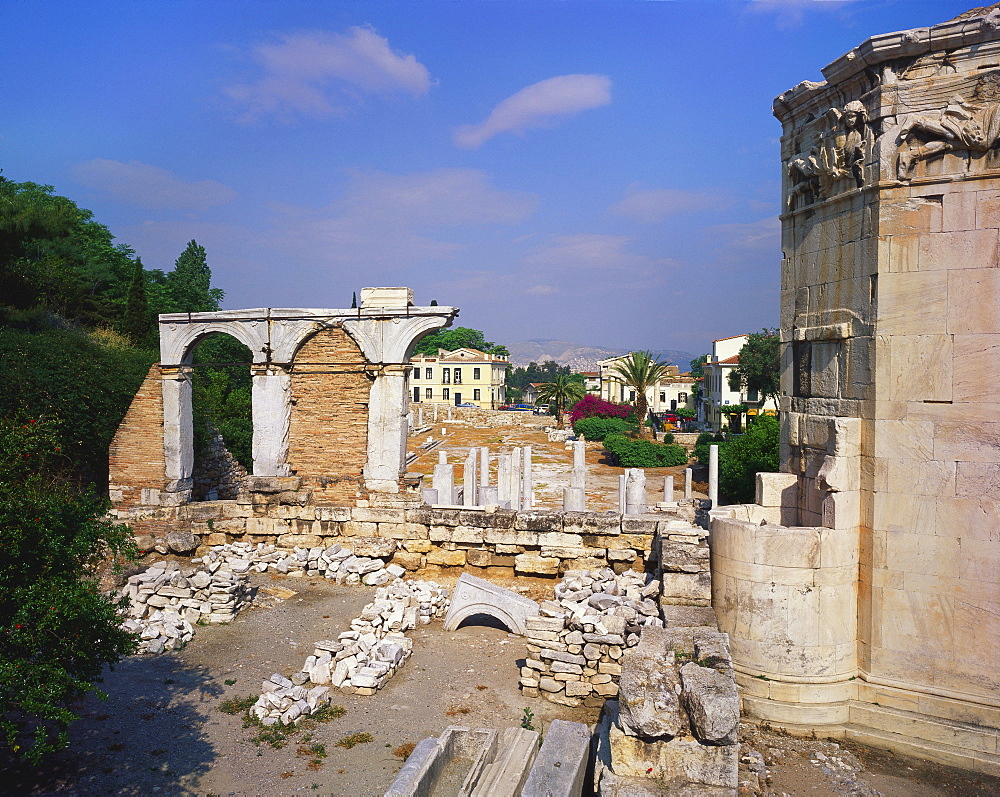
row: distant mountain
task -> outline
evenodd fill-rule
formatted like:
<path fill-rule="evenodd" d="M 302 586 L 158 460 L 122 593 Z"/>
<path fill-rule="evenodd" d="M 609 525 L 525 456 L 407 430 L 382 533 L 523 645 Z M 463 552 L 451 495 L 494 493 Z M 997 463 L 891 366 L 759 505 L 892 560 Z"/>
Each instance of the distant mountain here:
<path fill-rule="evenodd" d="M 597 371 L 597 361 L 629 353 L 627 349 L 620 349 L 588 346 L 561 340 L 542 340 L 537 339 L 505 344 L 510 352 L 510 360 L 514 366 L 526 367 L 530 362 L 541 363 L 552 359 L 561 365 L 568 365 L 575 371 Z M 657 353 L 660 358 L 672 364 L 678 365 L 682 370 L 687 370 L 689 363 L 696 356 L 690 353 L 676 350 L 663 350 Z"/>

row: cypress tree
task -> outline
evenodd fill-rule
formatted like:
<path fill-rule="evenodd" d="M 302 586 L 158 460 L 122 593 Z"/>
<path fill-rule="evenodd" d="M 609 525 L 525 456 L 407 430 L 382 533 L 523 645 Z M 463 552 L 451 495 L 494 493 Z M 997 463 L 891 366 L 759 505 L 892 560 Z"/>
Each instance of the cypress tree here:
<path fill-rule="evenodd" d="M 126 307 L 121 326 L 122 333 L 127 336 L 136 344 L 141 346 L 149 343 L 152 333 L 152 321 L 146 293 L 146 279 L 140 257 L 135 259 L 132 277 L 128 290 Z"/>
<path fill-rule="evenodd" d="M 357 296 L 356 292 L 352 292 L 352 300 L 351 309 L 355 309 L 358 307 L 357 302 Z"/>
<path fill-rule="evenodd" d="M 195 241 L 191 240 L 184 251 L 175 262 L 175 269 L 167 275 L 167 286 L 169 295 L 171 312 L 201 312 L 216 311 L 220 309 L 220 303 L 224 295 L 221 289 L 211 288 L 211 271 L 207 263 L 206 250 Z"/>

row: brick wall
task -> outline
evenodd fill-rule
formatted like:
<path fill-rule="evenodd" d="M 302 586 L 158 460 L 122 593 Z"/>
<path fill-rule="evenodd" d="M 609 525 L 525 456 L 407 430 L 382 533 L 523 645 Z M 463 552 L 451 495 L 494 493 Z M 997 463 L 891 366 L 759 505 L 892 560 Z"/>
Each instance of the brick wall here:
<path fill-rule="evenodd" d="M 355 342 L 342 329 L 327 329 L 317 333 L 302 346 L 294 359 L 291 384 L 293 404 L 291 413 L 289 463 L 293 473 L 302 478 L 302 486 L 311 488 L 317 501 L 338 503 L 353 502 L 362 488 L 362 470 L 366 463 L 368 406 L 372 381 L 362 372 L 367 361 Z"/>
<path fill-rule="evenodd" d="M 160 369 L 159 364 L 153 364 L 133 400 L 109 447 L 109 477 L 111 497 L 117 507 L 122 509 L 142 503 L 141 492 L 143 488 L 162 489 L 165 481 L 165 464 L 163 448 L 163 411 Z"/>

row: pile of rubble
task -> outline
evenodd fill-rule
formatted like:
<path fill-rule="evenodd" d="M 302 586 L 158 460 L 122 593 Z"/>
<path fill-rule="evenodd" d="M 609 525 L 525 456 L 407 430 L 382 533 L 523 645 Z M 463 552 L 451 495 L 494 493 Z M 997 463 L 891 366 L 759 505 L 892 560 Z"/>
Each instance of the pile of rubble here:
<path fill-rule="evenodd" d="M 330 687 L 318 686 L 308 689 L 279 674 L 273 674 L 269 679 L 263 682 L 261 695 L 251 709 L 252 713 L 258 717 L 266 727 L 280 723 L 287 725 L 293 724 L 300 716 L 313 714 L 320 707 L 328 705 L 330 700 Z"/>
<path fill-rule="evenodd" d="M 583 704 L 598 706 L 607 698 L 618 694 L 618 680 L 622 670 L 619 662 L 625 650 L 638 644 L 643 629 L 664 627 L 655 598 L 660 593 L 660 582 L 646 582 L 643 574 L 631 570 L 618 576 L 608 567 L 600 571 L 568 571 L 555 589 L 555 600 L 541 602 L 539 616 L 526 619 L 528 656 L 521 672 L 520 684 L 523 692 L 530 697 L 542 696 L 552 702 L 573 706 Z"/>
<path fill-rule="evenodd" d="M 340 634 L 337 640 L 323 640 L 315 643 L 313 654 L 306 659 L 302 670 L 287 678 L 273 676 L 264 685 L 264 691 L 253 707 L 254 713 L 266 724 L 294 722 L 299 716 L 314 713 L 318 707 L 328 703 L 331 687 L 353 694 L 374 695 L 412 655 L 413 642 L 403 633 L 444 614 L 449 606 L 449 590 L 431 581 L 404 581 L 397 577 L 392 583 L 376 590 L 375 599 L 364 607 L 360 616 L 351 622 L 351 629 Z M 307 684 L 314 684 L 313 689 L 307 689 Z"/>
<path fill-rule="evenodd" d="M 204 562 L 210 564 L 223 563 L 237 574 L 254 570 L 262 573 L 269 570 L 292 576 L 324 577 L 339 583 L 353 584 L 362 583 L 369 586 L 383 586 L 403 574 L 404 570 L 397 565 L 387 565 L 377 556 L 391 556 L 395 549 L 395 540 L 374 538 L 383 545 L 381 549 L 369 551 L 376 556 L 355 555 L 352 549 L 336 544 L 329 547 L 296 547 L 290 550 L 262 543 L 237 542 L 214 546 L 203 557 L 192 559 L 194 563 Z"/>
<path fill-rule="evenodd" d="M 182 567 L 175 561 L 162 561 L 153 564 L 142 573 L 129 577 L 121 593 L 130 599 L 129 617 L 124 621 L 124 628 L 141 636 L 139 652 L 157 654 L 182 647 L 194 636 L 194 625 L 200 623 L 229 623 L 251 598 L 247 577 L 222 566 L 221 562 L 201 567 Z"/>

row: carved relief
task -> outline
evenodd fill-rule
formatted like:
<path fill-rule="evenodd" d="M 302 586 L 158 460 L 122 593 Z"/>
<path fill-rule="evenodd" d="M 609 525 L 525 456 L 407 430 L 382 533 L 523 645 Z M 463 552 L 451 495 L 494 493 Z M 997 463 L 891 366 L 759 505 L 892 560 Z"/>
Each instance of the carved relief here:
<path fill-rule="evenodd" d="M 950 152 L 985 153 L 1000 143 L 1000 70 L 980 76 L 972 93 L 973 98 L 971 102 L 956 93 L 945 108 L 933 113 L 909 116 L 903 122 L 898 136 L 899 144 L 896 174 L 900 181 L 910 180 L 915 164 L 938 157 Z"/>
<path fill-rule="evenodd" d="M 851 101 L 843 109 L 831 108 L 814 123 L 812 134 L 814 143 L 808 150 L 793 156 L 786 164 L 786 171 L 790 180 L 787 201 L 788 209 L 795 209 L 797 198 L 802 197 L 802 204 L 809 204 L 851 187 L 862 187 L 865 182 L 865 162 L 868 150 L 867 132 L 868 112 L 860 101 Z M 838 187 L 836 182 L 850 179 L 854 185 Z"/>

